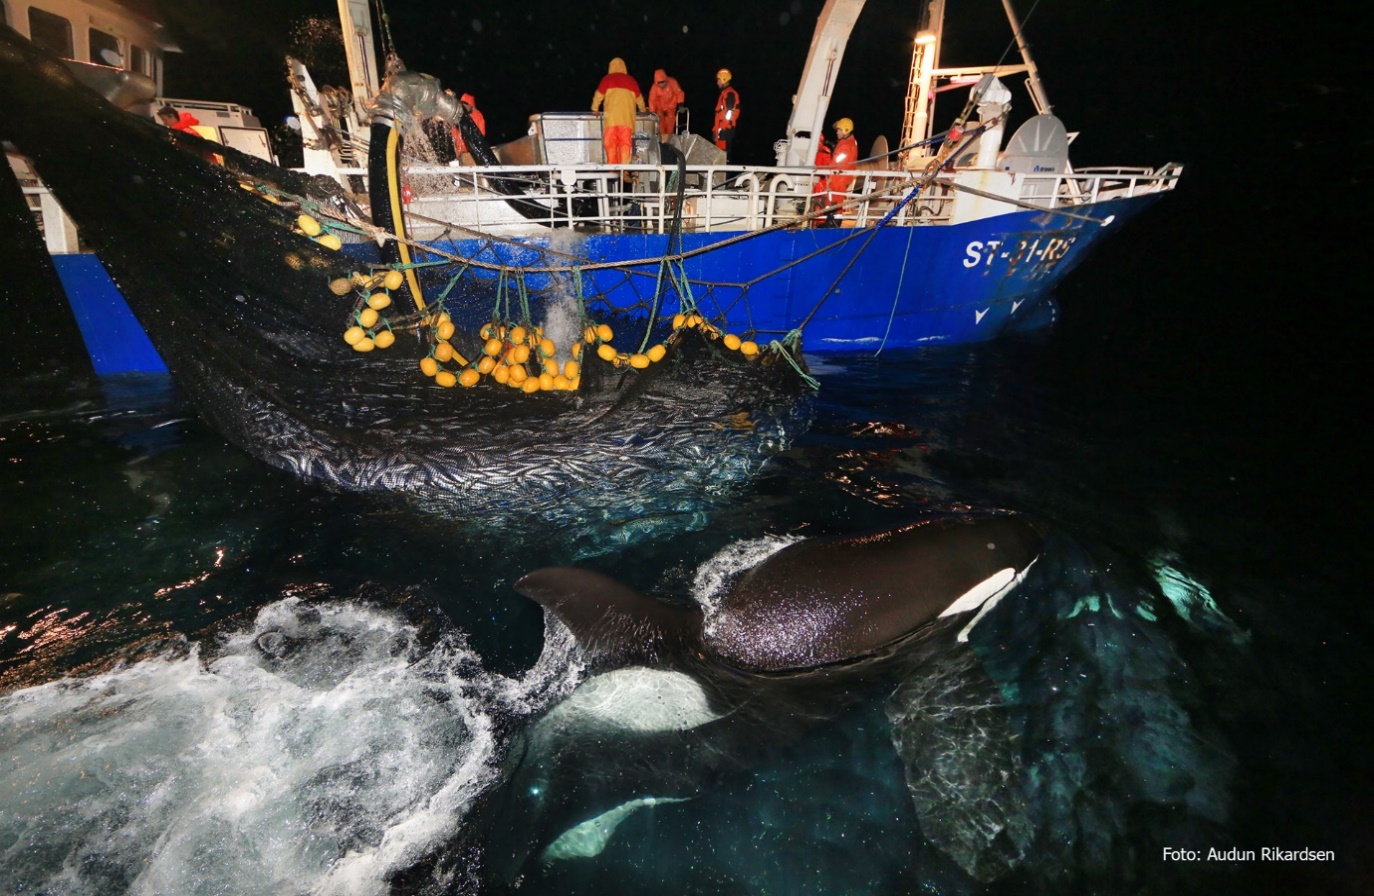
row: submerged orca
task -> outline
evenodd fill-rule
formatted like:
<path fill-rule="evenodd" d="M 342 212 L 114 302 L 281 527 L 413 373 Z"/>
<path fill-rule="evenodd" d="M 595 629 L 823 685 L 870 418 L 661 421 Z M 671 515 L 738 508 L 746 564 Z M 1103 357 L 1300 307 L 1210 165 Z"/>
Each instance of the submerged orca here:
<path fill-rule="evenodd" d="M 855 536 L 818 538 L 789 545 L 739 576 L 713 607 L 673 604 L 645 595 L 600 573 L 578 568 L 546 568 L 518 580 L 514 588 L 542 605 L 571 631 L 591 673 L 570 695 L 539 720 L 513 752 L 511 785 L 492 795 L 485 825 L 487 873 L 512 884 L 531 871 L 532 857 L 545 861 L 599 853 L 621 821 L 639 807 L 690 798 L 721 775 L 757 762 L 765 752 L 835 714 L 870 691 L 865 685 L 902 681 L 937 651 L 963 640 L 988 610 L 1020 583 L 1042 550 L 1042 527 L 1017 514 L 943 516 Z"/>

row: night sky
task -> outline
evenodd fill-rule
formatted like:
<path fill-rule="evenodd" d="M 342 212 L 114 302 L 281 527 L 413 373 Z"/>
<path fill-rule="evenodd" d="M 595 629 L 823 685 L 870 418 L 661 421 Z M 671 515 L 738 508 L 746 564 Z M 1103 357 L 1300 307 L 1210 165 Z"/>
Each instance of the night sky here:
<path fill-rule="evenodd" d="M 773 141 L 782 137 L 822 0 L 669 3 L 620 0 L 463 4 L 418 0 L 395 0 L 386 6 L 397 48 L 409 68 L 433 74 L 460 92 L 475 93 L 496 141 L 522 136 L 531 113 L 585 108 L 611 57 L 621 56 L 646 92 L 654 69 L 664 67 L 683 84 L 697 133 L 707 131 L 716 95 L 714 73 L 722 66 L 733 70 L 744 110 L 737 145 L 742 162 L 771 162 Z M 1172 38 L 1157 4 L 1051 0 L 1036 4 L 1018 4 L 1050 97 L 1071 130 L 1086 129 L 1080 147 L 1103 154 L 1100 164 L 1159 164 L 1175 147 L 1151 145 L 1165 127 L 1157 119 L 1176 114 L 1175 97 L 1140 88 L 1179 80 L 1181 71 L 1166 71 L 1166 58 L 1142 59 L 1138 50 L 1148 41 Z M 270 126 L 290 111 L 280 59 L 291 49 L 296 24 L 311 17 L 335 20 L 336 6 L 327 0 L 250 0 L 246 3 L 164 3 L 187 52 L 168 59 L 168 93 L 238 101 L 253 107 Z M 829 117 L 850 116 L 865 149 L 878 134 L 898 139 L 914 38 L 924 4 L 910 0 L 871 0 L 860 18 L 847 52 Z M 992 63 L 1002 56 L 1011 36 L 998 0 L 948 3 L 944 65 Z M 1151 121 L 1144 142 L 1111 116 L 1118 104 L 1124 121 Z M 1015 83 L 1017 114 L 1028 114 L 1031 102 Z M 1120 59 L 1132 59 L 1130 68 L 1113 68 Z M 962 99 L 949 100 L 951 117 Z M 329 74 L 318 72 L 316 82 L 329 82 Z"/>

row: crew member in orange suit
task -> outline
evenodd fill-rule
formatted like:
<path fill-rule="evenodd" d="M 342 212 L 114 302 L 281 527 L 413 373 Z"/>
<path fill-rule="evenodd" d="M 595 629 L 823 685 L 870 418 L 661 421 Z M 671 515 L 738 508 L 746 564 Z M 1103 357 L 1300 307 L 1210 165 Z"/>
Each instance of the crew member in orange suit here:
<path fill-rule="evenodd" d="M 732 75 L 729 69 L 721 68 L 717 74 L 717 84 L 721 91 L 716 105 L 713 135 L 716 146 L 725 151 L 728 160 L 738 122 L 740 109 L 740 98 L 736 89 L 731 85 Z"/>
<path fill-rule="evenodd" d="M 685 95 L 677 80 L 671 77 L 661 68 L 654 72 L 654 82 L 649 91 L 648 104 L 649 110 L 658 116 L 660 124 L 660 141 L 666 142 L 670 134 L 675 132 L 678 106 L 685 101 Z"/>
<path fill-rule="evenodd" d="M 625 164 L 630 160 L 632 153 L 632 136 L 637 113 L 646 111 L 645 100 L 636 81 L 627 74 L 625 62 L 619 57 L 610 60 L 607 74 L 602 78 L 592 99 L 591 110 L 603 114 L 603 140 L 607 164 Z"/>
<path fill-rule="evenodd" d="M 854 123 L 848 118 L 840 118 L 833 125 L 837 141 L 832 151 L 831 168 L 847 171 L 856 169 L 858 158 L 857 142 L 853 135 Z M 843 202 L 847 193 L 855 178 L 852 174 L 833 173 L 829 177 L 828 205 L 834 205 Z"/>
<path fill-rule="evenodd" d="M 466 114 L 478 128 L 479 132 L 485 136 L 486 132 L 484 115 L 475 106 L 475 97 L 469 93 L 465 93 L 460 96 L 460 103 Z M 455 126 L 451 128 L 456 157 L 461 159 L 463 154 L 468 151 L 458 127 Z"/>

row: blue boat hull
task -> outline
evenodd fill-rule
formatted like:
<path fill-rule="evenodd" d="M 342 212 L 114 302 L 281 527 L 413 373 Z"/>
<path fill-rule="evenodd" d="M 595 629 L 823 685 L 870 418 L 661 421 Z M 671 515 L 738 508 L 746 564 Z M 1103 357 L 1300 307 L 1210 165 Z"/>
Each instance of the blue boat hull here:
<path fill-rule="evenodd" d="M 708 317 L 730 331 L 764 342 L 800 330 L 805 352 L 819 354 L 982 342 L 1051 324 L 1057 314 L 1050 291 L 1104 239 L 1159 197 L 1155 194 L 1079 207 L 1073 215 L 1026 211 L 950 226 L 778 230 L 739 240 L 739 234 L 683 234 L 684 270 L 694 302 Z M 510 267 L 548 265 L 544 250 L 573 251 L 590 265 L 651 259 L 627 277 L 621 268 L 583 271 L 583 293 L 618 309 L 649 309 L 668 237 L 654 234 L 570 234 L 563 232 L 515 244 L 475 240 L 444 241 L 445 250 Z M 166 370 L 117 288 L 93 255 L 56 256 L 54 260 L 98 374 Z M 474 290 L 483 291 L 497 275 L 472 268 Z M 548 276 L 527 278 L 532 290 L 548 286 Z M 670 315 L 679 310 L 675 297 L 658 311 Z"/>
<path fill-rule="evenodd" d="M 104 376 L 125 373 L 165 373 L 167 368 L 116 285 L 97 257 L 91 253 L 53 255 L 54 263 L 96 374 Z"/>

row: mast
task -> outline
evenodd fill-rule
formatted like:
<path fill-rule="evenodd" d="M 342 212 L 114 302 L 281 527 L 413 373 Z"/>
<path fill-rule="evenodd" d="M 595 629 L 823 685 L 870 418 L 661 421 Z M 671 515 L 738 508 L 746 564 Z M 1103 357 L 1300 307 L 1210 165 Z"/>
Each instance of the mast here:
<path fill-rule="evenodd" d="M 929 139 L 931 131 L 930 114 L 933 96 L 934 70 L 938 66 L 943 24 L 944 0 L 929 0 L 925 26 L 915 37 L 911 75 L 906 99 L 904 120 L 900 146 L 908 146 Z M 903 159 L 922 159 L 931 154 L 928 148 L 911 149 L 902 154 Z"/>
<path fill-rule="evenodd" d="M 1052 112 L 1052 107 L 1046 96 L 1038 75 L 1038 69 L 1033 61 L 1019 21 L 1011 5 L 1011 0 L 1002 0 L 1003 5 L 1028 74 L 1028 85 L 1032 100 L 1040 114 L 1046 114 Z"/>

